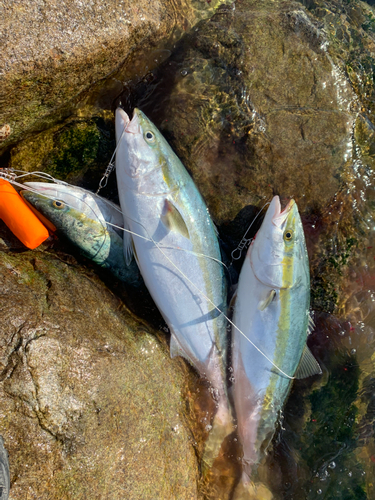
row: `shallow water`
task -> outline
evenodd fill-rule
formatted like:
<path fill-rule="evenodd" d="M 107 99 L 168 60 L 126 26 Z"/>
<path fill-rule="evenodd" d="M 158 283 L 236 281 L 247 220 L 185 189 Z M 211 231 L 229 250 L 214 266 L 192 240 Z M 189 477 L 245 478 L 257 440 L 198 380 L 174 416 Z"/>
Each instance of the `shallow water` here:
<path fill-rule="evenodd" d="M 335 140 L 335 133 L 328 137 L 321 157 L 337 156 L 337 169 L 330 172 L 321 168 L 319 176 L 313 174 L 319 160 L 318 154 L 307 170 L 308 180 L 303 191 L 294 192 L 298 186 L 284 179 L 283 162 L 275 155 L 270 162 L 276 172 L 264 174 L 258 161 L 258 173 L 244 171 L 240 160 L 256 149 L 255 140 L 249 147 L 248 136 L 269 142 L 260 150 L 266 156 L 277 146 L 272 140 L 271 130 L 261 130 L 270 116 L 257 109 L 252 101 L 252 88 L 242 87 L 240 98 L 231 86 L 238 75 L 225 76 L 236 68 L 223 59 L 220 50 L 196 65 L 186 63 L 200 39 L 188 38 L 186 58 L 180 56 L 174 42 L 159 48 L 132 66 L 125 79 L 119 72 L 78 105 L 77 116 L 88 111 L 101 117 L 95 123 L 99 133 L 92 165 L 99 168 L 76 178 L 82 185 L 95 189 L 114 145 L 111 112 L 120 102 L 128 111 L 136 106 L 145 111 L 161 129 L 184 161 L 201 191 L 207 197 L 214 219 L 218 222 L 222 247 L 228 259 L 255 215 L 272 194 L 297 198 L 301 208 L 311 265 L 312 285 L 312 306 L 316 328 L 307 341 L 323 369 L 323 376 L 294 382 L 270 448 L 258 471 L 258 480 L 265 484 L 275 499 L 297 500 L 312 499 L 374 499 L 375 455 L 374 433 L 375 411 L 375 204 L 374 178 L 375 130 L 371 113 L 375 110 L 372 76 L 373 62 L 367 54 L 373 24 L 354 4 L 335 2 L 302 2 L 317 20 L 319 29 L 329 30 L 331 73 L 326 75 L 348 117 L 350 132 L 341 134 L 348 141 Z M 208 476 L 202 479 L 200 487 L 203 497 L 211 499 L 231 499 L 240 475 L 241 450 L 236 435 L 231 435 L 223 445 L 222 452 Z M 188 390 L 197 404 L 190 410 L 198 423 L 193 432 L 198 455 L 201 451 L 214 410 L 205 384 L 198 380 Z M 147 298 L 124 297 L 145 320 L 160 326 L 160 318 Z M 198 88 L 201 104 L 193 103 L 189 120 L 177 128 L 173 127 L 184 112 L 171 116 L 179 108 L 189 107 Z M 109 186 L 100 194 L 116 200 L 116 191 L 112 177 Z M 240 268 L 241 261 L 233 263 L 230 284 L 235 284 Z M 323 141 L 318 133 L 312 142 L 311 150 L 315 152 Z M 291 144 L 289 135 L 296 134 L 295 130 L 285 130 L 285 143 Z M 260 223 L 260 217 L 247 236 L 253 237 Z M 216 94 L 224 72 L 225 78 L 222 94 Z M 235 48 L 235 28 L 227 45 Z M 230 208 L 232 184 L 238 190 Z M 207 51 L 213 48 L 212 40 L 207 38 Z M 302 157 L 296 157 L 296 165 L 304 165 Z M 256 162 L 262 155 L 258 152 L 250 160 Z M 10 165 L 17 167 L 16 151 Z M 369 34 L 365 45 L 362 30 Z M 296 12 L 301 6 L 295 2 L 292 6 Z M 150 62 L 159 67 L 149 71 Z M 302 139 L 309 133 L 306 125 Z M 273 107 L 280 112 L 280 102 Z M 233 101 L 237 107 L 237 116 L 233 109 Z M 178 85 L 182 93 L 174 93 Z M 307 113 L 306 123 L 313 116 Z M 269 14 L 265 5 L 263 15 Z M 191 154 L 195 162 L 189 163 Z M 242 2 L 236 4 L 239 11 Z"/>

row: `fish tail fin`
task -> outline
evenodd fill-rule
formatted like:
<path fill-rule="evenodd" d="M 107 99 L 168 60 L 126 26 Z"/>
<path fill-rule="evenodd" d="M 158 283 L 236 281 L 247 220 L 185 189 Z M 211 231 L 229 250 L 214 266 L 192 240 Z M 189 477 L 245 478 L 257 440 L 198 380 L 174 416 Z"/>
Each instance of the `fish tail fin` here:
<path fill-rule="evenodd" d="M 225 438 L 234 431 L 234 425 L 231 413 L 228 407 L 226 406 L 222 408 L 220 406 L 214 418 L 211 430 L 206 441 L 202 461 L 202 469 L 204 476 L 212 466 L 215 460 L 219 455 L 222 444 Z"/>
<path fill-rule="evenodd" d="M 255 483 L 251 482 L 247 474 L 243 472 L 241 479 L 236 487 L 233 495 L 232 500 L 272 500 L 273 496 L 270 490 L 262 483 Z"/>

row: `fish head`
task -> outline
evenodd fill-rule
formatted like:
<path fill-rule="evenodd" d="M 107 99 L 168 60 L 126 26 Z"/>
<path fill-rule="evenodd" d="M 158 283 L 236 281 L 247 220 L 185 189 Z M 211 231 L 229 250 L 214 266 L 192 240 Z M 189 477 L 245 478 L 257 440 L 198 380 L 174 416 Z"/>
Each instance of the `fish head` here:
<path fill-rule="evenodd" d="M 303 280 L 309 281 L 309 268 L 307 252 L 303 228 L 297 205 L 292 198 L 282 211 L 279 197 L 275 195 L 268 209 L 262 224 L 248 252 L 248 256 L 254 273 L 259 280 L 266 285 L 275 288 L 290 288 L 298 284 Z"/>
<path fill-rule="evenodd" d="M 119 206 L 85 189 L 79 187 L 66 184 L 55 184 L 43 182 L 25 182 L 25 186 L 31 190 L 21 192 L 24 198 L 49 220 L 53 223 L 60 220 L 64 214 L 65 218 L 69 210 L 73 209 L 90 219 L 100 223 L 104 226 L 107 221 L 118 226 L 123 227 L 123 217 Z"/>
<path fill-rule="evenodd" d="M 22 197 L 43 216 L 55 226 L 57 230 L 63 230 L 72 227 L 72 216 L 73 212 L 80 213 L 59 199 L 52 199 L 42 194 L 26 190 L 21 192 Z"/>
<path fill-rule="evenodd" d="M 157 128 L 146 116 L 141 110 L 134 109 L 133 116 L 131 120 L 123 109 L 117 108 L 115 121 L 117 145 L 116 158 L 116 170 L 119 188 L 126 188 L 140 193 L 149 194 L 156 194 L 170 191 L 168 169 L 168 158 L 169 152 L 172 152 L 167 142 Z"/>
<path fill-rule="evenodd" d="M 54 225 L 57 230 L 91 258 L 95 257 L 104 244 L 109 238 L 105 222 L 102 221 L 97 218 L 89 218 L 83 212 L 72 207 L 60 199 L 52 199 L 40 193 L 28 191 L 20 191 L 23 198 L 30 204 L 44 217 Z"/>

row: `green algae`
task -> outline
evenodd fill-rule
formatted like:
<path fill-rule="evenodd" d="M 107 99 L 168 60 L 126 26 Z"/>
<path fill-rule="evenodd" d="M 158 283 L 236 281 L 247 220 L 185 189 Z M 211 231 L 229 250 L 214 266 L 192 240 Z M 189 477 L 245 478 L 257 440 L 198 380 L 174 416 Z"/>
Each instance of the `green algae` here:
<path fill-rule="evenodd" d="M 87 173 L 90 178 L 101 175 L 110 159 L 114 147 L 113 124 L 104 117 L 99 115 L 94 118 L 75 120 L 70 120 L 62 126 L 56 126 L 27 139 L 14 148 L 11 154 L 10 167 L 28 172 L 40 171 L 45 172 L 58 179 L 74 181 L 81 179 Z"/>
<path fill-rule="evenodd" d="M 315 310 L 319 310 L 332 313 L 336 310 L 339 303 L 340 293 L 340 287 L 346 276 L 348 268 L 358 253 L 357 251 L 359 243 L 357 238 L 350 236 L 341 241 L 336 239 L 329 238 L 324 249 L 319 251 L 319 256 L 315 256 L 313 264 L 313 270 L 311 278 L 311 307 Z M 315 267 L 315 262 L 318 262 L 317 267 Z"/>
<path fill-rule="evenodd" d="M 310 492 L 306 498 L 319 498 L 318 489 L 322 491 L 325 499 L 349 499 L 364 500 L 368 497 L 365 492 L 365 480 L 362 469 L 353 452 L 358 444 L 358 428 L 356 424 L 358 409 L 355 403 L 358 391 L 360 370 L 354 356 L 346 354 L 334 356 L 332 352 L 329 370 L 329 379 L 325 386 L 312 392 L 308 397 L 311 407 L 310 417 L 304 428 L 301 438 L 301 457 L 311 471 L 316 471 L 316 477 L 312 479 L 312 484 L 309 488 Z"/>
<path fill-rule="evenodd" d="M 69 175 L 74 175 L 80 172 L 85 172 L 97 158 L 100 138 L 100 133 L 95 123 L 79 123 L 74 125 L 67 130 L 63 130 L 56 135 L 54 142 L 54 150 L 48 160 L 48 173 L 60 179 L 67 179 Z"/>

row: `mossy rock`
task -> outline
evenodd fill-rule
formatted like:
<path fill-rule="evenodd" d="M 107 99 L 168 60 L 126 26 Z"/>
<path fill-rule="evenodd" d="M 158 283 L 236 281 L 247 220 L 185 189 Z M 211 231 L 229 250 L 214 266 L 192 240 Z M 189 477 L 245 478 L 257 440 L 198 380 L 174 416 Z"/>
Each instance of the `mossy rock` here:
<path fill-rule="evenodd" d="M 77 183 L 83 179 L 89 182 L 94 179 L 92 189 L 96 189 L 98 181 L 102 176 L 115 148 L 114 129 L 112 121 L 102 113 L 92 118 L 84 119 L 71 119 L 60 125 L 39 133 L 23 141 L 12 149 L 9 167 L 27 172 L 44 172 L 58 179 L 73 183 Z"/>

